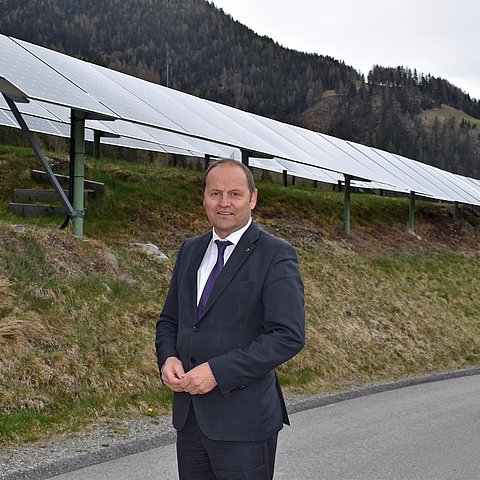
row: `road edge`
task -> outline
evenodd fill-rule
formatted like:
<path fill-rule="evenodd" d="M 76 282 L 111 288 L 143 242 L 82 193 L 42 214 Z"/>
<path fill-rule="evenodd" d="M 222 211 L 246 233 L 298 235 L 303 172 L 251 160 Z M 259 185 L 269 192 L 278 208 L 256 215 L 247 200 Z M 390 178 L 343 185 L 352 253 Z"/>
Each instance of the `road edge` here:
<path fill-rule="evenodd" d="M 146 439 L 129 441 L 96 451 L 92 453 L 80 454 L 76 457 L 67 459 L 31 469 L 10 474 L 0 480 L 46 480 L 56 476 L 126 456 L 131 455 L 174 443 L 176 437 L 175 432 L 171 431 Z M 307 398 L 294 401 L 287 406 L 287 411 L 291 414 L 356 398 L 407 387 L 444 380 L 480 374 L 480 367 L 464 369 L 406 378 L 395 381 L 368 385 L 356 389 L 328 394 L 315 395 Z"/>

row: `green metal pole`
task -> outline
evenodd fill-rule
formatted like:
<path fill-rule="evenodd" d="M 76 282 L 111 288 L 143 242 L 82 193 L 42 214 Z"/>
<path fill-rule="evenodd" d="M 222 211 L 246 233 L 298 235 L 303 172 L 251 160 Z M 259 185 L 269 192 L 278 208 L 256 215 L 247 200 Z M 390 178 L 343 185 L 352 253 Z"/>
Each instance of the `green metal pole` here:
<path fill-rule="evenodd" d="M 415 201 L 416 199 L 414 190 L 410 192 L 409 213 L 408 226 L 410 231 L 412 232 L 414 231 L 415 219 Z"/>
<path fill-rule="evenodd" d="M 85 113 L 76 111 L 75 114 L 75 146 L 74 163 L 75 167 L 74 184 L 73 207 L 76 212 L 81 212 L 81 214 L 73 219 L 73 234 L 82 239 L 83 233 L 83 222 L 84 200 L 84 180 L 85 148 Z"/>
<path fill-rule="evenodd" d="M 350 176 L 346 175 L 345 176 L 344 201 L 344 232 L 348 234 L 349 232 L 350 234 L 350 190 L 351 192 L 350 185 L 350 180 L 351 180 Z"/>

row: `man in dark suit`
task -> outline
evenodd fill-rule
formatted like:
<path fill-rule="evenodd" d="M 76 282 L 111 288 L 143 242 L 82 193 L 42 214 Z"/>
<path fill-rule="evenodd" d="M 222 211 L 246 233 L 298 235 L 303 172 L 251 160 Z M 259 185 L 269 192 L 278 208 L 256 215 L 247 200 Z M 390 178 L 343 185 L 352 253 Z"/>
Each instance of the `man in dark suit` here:
<path fill-rule="evenodd" d="M 303 286 L 294 249 L 287 243 L 261 230 L 251 219 L 251 212 L 255 207 L 258 193 L 250 169 L 230 158 L 212 163 L 205 173 L 203 183 L 203 205 L 214 231 L 185 241 L 179 250 L 168 293 L 157 325 L 156 347 L 162 382 L 174 392 L 173 423 L 177 431 L 177 452 L 180 480 L 272 480 L 278 431 L 289 421 L 275 369 L 303 349 L 305 332 L 304 319 Z"/>

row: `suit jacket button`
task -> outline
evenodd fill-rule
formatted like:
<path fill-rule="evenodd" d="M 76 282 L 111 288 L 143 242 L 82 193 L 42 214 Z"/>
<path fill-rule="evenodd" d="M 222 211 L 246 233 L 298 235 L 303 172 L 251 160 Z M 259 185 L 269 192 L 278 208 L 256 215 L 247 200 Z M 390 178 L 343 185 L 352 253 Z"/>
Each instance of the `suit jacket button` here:
<path fill-rule="evenodd" d="M 192 362 L 190 363 L 196 363 L 197 361 L 195 357 L 191 357 L 190 361 Z"/>

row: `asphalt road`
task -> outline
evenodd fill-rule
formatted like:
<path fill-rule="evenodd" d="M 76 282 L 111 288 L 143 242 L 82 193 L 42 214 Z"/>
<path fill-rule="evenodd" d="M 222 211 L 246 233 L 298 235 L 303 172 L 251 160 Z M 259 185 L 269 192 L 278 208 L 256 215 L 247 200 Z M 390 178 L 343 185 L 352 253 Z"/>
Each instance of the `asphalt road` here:
<path fill-rule="evenodd" d="M 480 479 L 480 374 L 411 386 L 352 399 L 291 414 L 292 426 L 284 429 L 280 435 L 275 480 L 473 480 Z M 57 480 L 178 480 L 174 444 L 110 461 L 51 478 Z"/>

